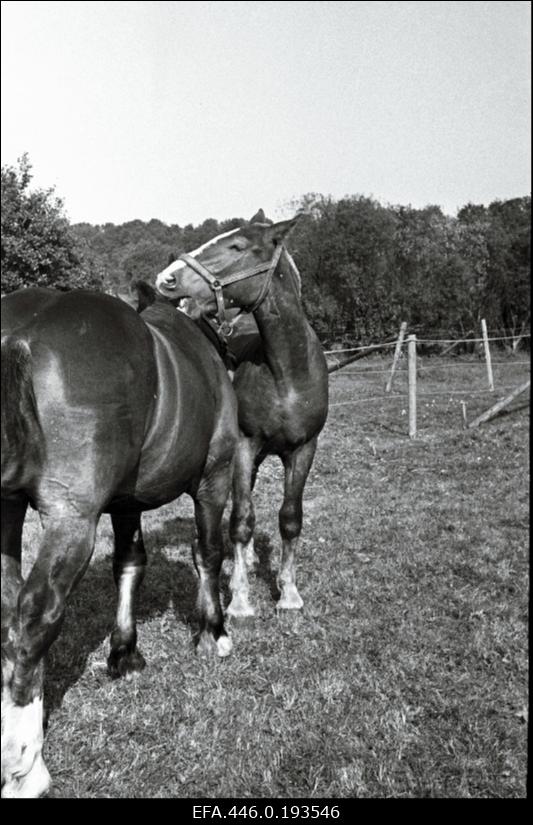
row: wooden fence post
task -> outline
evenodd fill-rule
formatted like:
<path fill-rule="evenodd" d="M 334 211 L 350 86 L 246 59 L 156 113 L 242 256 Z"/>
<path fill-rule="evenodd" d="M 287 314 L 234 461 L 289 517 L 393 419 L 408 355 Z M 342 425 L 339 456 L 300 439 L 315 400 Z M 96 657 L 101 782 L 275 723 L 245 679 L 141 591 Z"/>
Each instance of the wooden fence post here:
<path fill-rule="evenodd" d="M 462 410 L 463 428 L 465 430 L 468 426 L 466 407 L 466 402 L 462 400 L 460 402 Z"/>
<path fill-rule="evenodd" d="M 494 391 L 494 387 L 492 367 L 489 343 L 488 338 L 487 327 L 485 319 L 481 319 L 481 326 L 483 341 L 487 373 L 488 383 L 489 389 L 492 393 Z"/>
<path fill-rule="evenodd" d="M 398 361 L 399 360 L 407 326 L 407 322 L 402 322 L 400 328 L 398 339 L 397 339 L 394 353 L 393 364 L 392 364 L 390 376 L 386 385 L 385 391 L 390 392 L 392 388 L 392 384 L 394 375 Z"/>
<path fill-rule="evenodd" d="M 408 336 L 408 386 L 409 408 L 409 436 L 412 440 L 416 437 L 417 427 L 416 394 L 417 372 L 416 360 L 417 356 L 416 347 L 416 335 L 412 334 Z"/>
<path fill-rule="evenodd" d="M 472 421 L 468 426 L 470 428 L 474 428 L 496 416 L 501 410 L 508 406 L 516 398 L 530 387 L 530 379 L 529 379 L 517 388 L 506 397 L 495 404 L 490 408 Z"/>

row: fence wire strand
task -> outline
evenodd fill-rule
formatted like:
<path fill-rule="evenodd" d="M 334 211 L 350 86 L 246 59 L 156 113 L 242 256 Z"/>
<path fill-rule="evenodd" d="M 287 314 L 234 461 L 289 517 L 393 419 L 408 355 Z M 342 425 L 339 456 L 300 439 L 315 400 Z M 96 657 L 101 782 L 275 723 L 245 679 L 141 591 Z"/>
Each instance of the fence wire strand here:
<path fill-rule="evenodd" d="M 489 394 L 496 400 L 503 392 L 511 392 L 516 386 L 500 387 L 497 393 L 488 389 L 480 390 L 453 390 L 433 392 L 417 392 L 417 397 L 432 397 L 460 395 L 461 396 L 484 395 Z M 359 399 L 330 403 L 329 408 L 365 403 L 376 401 L 387 401 L 395 399 L 408 399 L 408 393 L 401 394 L 374 396 Z"/>
<path fill-rule="evenodd" d="M 488 396 L 495 400 L 505 400 L 505 394 L 514 391 L 515 386 L 497 387 L 496 392 L 488 387 L 483 389 L 470 389 L 466 388 L 435 391 L 426 391 L 417 389 L 416 397 L 421 399 L 428 398 L 448 398 L 449 403 L 456 397 L 460 397 L 461 401 L 477 396 Z M 333 356 L 345 353 L 376 352 L 392 347 L 396 347 L 395 365 L 402 376 L 408 371 L 405 359 L 401 365 L 397 363 L 399 353 L 404 360 L 404 352 L 399 352 L 409 344 L 409 339 L 406 335 L 401 344 L 399 339 L 385 343 L 331 350 L 324 350 L 325 354 Z M 529 332 L 518 335 L 513 335 L 452 339 L 426 339 L 414 337 L 414 344 L 431 344 L 438 345 L 468 343 L 472 344 L 512 340 L 514 342 L 531 337 Z M 396 400 L 402 400 L 406 406 L 410 403 L 409 392 L 404 393 L 384 394 L 329 403 L 330 408 L 336 408 Z M 433 370 L 442 370 L 463 369 L 467 367 L 484 368 L 488 362 L 483 358 L 466 362 L 447 362 L 424 365 L 416 363 L 416 373 L 427 373 Z M 392 375 L 390 367 L 376 370 L 362 367 L 349 370 L 339 367 L 337 374 L 347 376 Z M 531 361 L 517 361 L 509 360 L 492 362 L 492 367 L 529 366 Z"/>
<path fill-rule="evenodd" d="M 485 361 L 478 362 L 437 364 L 426 366 L 422 366 L 417 363 L 417 372 L 444 369 L 450 369 L 468 367 L 486 368 Z M 386 375 L 390 375 L 390 369 L 373 370 L 362 368 L 358 370 L 341 368 L 331 375 L 336 378 L 349 375 L 354 376 L 376 375 L 381 374 Z M 516 366 L 529 365 L 529 361 L 512 361 L 508 362 L 492 362 L 492 366 Z M 399 374 L 403 374 L 407 372 L 407 367 L 403 365 L 396 368 Z"/>
<path fill-rule="evenodd" d="M 394 347 L 400 342 L 396 340 L 384 343 L 379 343 L 363 346 L 331 350 L 323 350 L 326 355 L 330 354 L 332 355 L 342 353 L 355 352 L 379 348 Z M 481 343 L 486 340 L 482 337 L 458 339 L 428 339 L 416 337 L 416 343 L 431 344 L 448 344 L 471 343 Z M 502 336 L 488 337 L 487 341 L 519 340 L 532 337 L 529 334 L 513 336 Z M 403 347 L 407 345 L 408 341 L 406 336 L 401 345 Z"/>

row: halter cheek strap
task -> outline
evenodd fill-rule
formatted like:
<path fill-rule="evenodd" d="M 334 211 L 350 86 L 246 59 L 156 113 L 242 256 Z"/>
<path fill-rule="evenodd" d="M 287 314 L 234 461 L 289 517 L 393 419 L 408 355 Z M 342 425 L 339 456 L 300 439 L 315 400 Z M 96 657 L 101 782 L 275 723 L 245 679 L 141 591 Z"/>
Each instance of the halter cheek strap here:
<path fill-rule="evenodd" d="M 217 305 L 217 316 L 222 324 L 228 325 L 225 308 L 225 304 L 223 295 L 221 282 L 205 267 L 191 255 L 185 253 L 179 256 L 179 260 L 183 261 L 206 281 L 214 292 Z"/>
<path fill-rule="evenodd" d="M 228 321 L 223 293 L 223 288 L 238 282 L 266 272 L 266 276 L 259 295 L 251 307 L 244 307 L 242 311 L 251 313 L 255 312 L 265 299 L 269 291 L 273 276 L 283 251 L 283 245 L 279 243 L 270 262 L 260 264 L 250 268 L 225 276 L 223 280 L 214 275 L 194 257 L 186 253 L 179 256 L 179 260 L 183 261 L 201 277 L 210 286 L 214 293 L 217 306 L 217 318 L 223 335 L 229 336 L 233 330 L 232 324 Z"/>

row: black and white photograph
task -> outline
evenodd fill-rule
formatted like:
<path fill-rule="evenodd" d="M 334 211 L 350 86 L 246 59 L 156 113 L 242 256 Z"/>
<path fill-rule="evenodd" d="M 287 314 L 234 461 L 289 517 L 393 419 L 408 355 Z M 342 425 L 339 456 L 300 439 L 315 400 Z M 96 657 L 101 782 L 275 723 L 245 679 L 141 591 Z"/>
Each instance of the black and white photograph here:
<path fill-rule="evenodd" d="M 522 0 L 1 0 L 1 798 L 177 800 L 188 819 L 352 821 L 360 799 L 525 799 L 528 794 L 528 725 L 531 139 L 531 3 Z"/>

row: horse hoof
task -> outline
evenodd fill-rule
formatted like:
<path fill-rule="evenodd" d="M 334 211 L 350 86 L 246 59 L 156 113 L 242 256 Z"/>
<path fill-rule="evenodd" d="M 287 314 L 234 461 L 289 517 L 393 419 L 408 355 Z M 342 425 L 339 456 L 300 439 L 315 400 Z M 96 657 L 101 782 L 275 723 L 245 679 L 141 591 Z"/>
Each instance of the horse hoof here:
<path fill-rule="evenodd" d="M 221 635 L 216 642 L 217 646 L 217 653 L 219 657 L 223 658 L 227 656 L 231 653 L 233 645 L 231 638 L 227 635 Z"/>
<path fill-rule="evenodd" d="M 199 657 L 203 659 L 212 659 L 215 655 L 223 659 L 230 654 L 232 649 L 232 640 L 227 634 L 223 634 L 216 640 L 208 633 L 202 633 L 199 640 L 196 648 L 196 652 Z"/>
<path fill-rule="evenodd" d="M 241 625 L 252 624 L 255 618 L 255 610 L 247 601 L 233 600 L 228 606 L 226 613 L 227 618 L 237 625 Z"/>
<path fill-rule="evenodd" d="M 1 798 L 38 798 L 47 794 L 51 786 L 51 777 L 40 754 L 35 761 L 31 769 L 26 775 L 18 777 L 14 775 L 6 781 L 2 788 L 1 793 Z"/>
<path fill-rule="evenodd" d="M 297 591 L 289 593 L 282 593 L 279 600 L 276 605 L 276 609 L 279 611 L 298 611 L 302 609 L 304 604 L 303 600 L 300 596 Z"/>
<path fill-rule="evenodd" d="M 131 652 L 113 652 L 109 655 L 108 662 L 108 673 L 114 679 L 125 677 L 130 677 L 134 674 L 142 671 L 146 666 L 146 661 L 140 652 L 136 650 Z"/>

